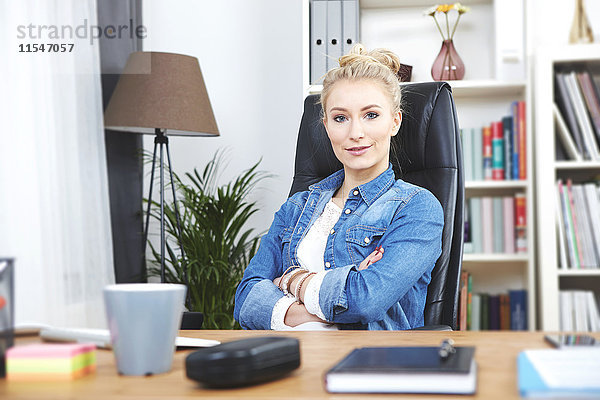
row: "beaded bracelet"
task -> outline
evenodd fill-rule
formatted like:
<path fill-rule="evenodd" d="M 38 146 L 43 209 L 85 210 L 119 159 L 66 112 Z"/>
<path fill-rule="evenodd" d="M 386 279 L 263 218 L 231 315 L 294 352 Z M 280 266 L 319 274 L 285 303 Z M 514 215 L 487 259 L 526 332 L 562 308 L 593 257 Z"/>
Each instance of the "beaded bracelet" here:
<path fill-rule="evenodd" d="M 280 283 L 281 283 L 281 287 L 280 288 L 286 296 L 290 297 L 289 286 L 290 280 L 297 275 L 297 274 L 307 270 L 301 267 L 297 266 L 295 267 L 297 268 L 288 273 L 289 267 L 286 271 L 283 276 Z"/>
<path fill-rule="evenodd" d="M 303 302 L 300 298 L 300 294 L 301 288 L 302 286 L 309 276 L 316 274 L 315 272 L 308 272 L 301 278 L 296 288 L 295 292 L 295 296 L 300 304 L 303 304 Z"/>
<path fill-rule="evenodd" d="M 288 272 L 289 271 L 295 268 L 299 268 L 299 266 L 293 265 L 289 267 L 288 267 L 281 276 L 280 278 L 281 278 L 278 285 L 279 289 L 283 291 L 282 282 L 285 276 Z"/>

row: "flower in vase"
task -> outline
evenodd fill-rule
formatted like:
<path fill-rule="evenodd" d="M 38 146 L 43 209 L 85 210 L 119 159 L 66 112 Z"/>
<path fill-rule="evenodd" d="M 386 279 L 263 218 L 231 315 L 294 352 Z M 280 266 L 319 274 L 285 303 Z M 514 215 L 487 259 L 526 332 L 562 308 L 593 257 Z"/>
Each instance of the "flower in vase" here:
<path fill-rule="evenodd" d="M 466 12 L 470 11 L 470 8 L 459 3 L 452 4 L 446 4 L 436 5 L 426 10 L 425 10 L 424 14 L 433 18 L 439 31 L 441 35 L 443 40 L 452 40 L 461 16 Z M 446 22 L 446 35 L 440 25 L 436 16 L 436 14 L 444 14 Z M 453 25 L 452 32 L 450 30 L 449 14 L 451 10 L 456 10 L 458 15 Z"/>

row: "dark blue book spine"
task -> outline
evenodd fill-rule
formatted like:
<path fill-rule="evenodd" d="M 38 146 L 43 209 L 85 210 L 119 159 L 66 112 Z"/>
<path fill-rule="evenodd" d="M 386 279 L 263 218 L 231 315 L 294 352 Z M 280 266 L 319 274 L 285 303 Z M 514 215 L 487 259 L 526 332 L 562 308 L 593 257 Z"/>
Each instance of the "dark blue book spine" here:
<path fill-rule="evenodd" d="M 528 330 L 528 323 L 527 300 L 527 290 L 509 290 L 510 302 L 511 326 L 511 330 Z"/>

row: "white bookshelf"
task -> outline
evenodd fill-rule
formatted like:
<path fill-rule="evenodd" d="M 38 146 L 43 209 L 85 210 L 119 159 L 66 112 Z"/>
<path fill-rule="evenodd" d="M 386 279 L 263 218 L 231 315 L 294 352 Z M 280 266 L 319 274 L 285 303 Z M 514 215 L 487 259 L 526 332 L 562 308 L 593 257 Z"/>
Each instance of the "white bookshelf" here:
<path fill-rule="evenodd" d="M 473 292 L 501 293 L 513 289 L 526 289 L 528 293 L 529 328 L 536 329 L 536 306 L 535 255 L 534 250 L 535 238 L 533 200 L 532 114 L 530 105 L 531 87 L 529 79 L 500 80 L 495 77 L 494 11 L 501 0 L 466 0 L 461 3 L 471 7 L 471 12 L 461 18 L 454 41 L 466 67 L 465 79 L 460 81 L 449 81 L 456 104 L 460 126 L 468 128 L 485 126 L 510 114 L 511 101 L 522 100 L 527 101 L 527 179 L 523 181 L 502 181 L 466 182 L 466 197 L 501 196 L 525 193 L 527 197 L 527 225 L 528 252 L 524 254 L 464 254 L 463 268 L 473 274 Z M 360 40 L 367 48 L 386 47 L 397 53 L 402 62 L 413 66 L 412 83 L 420 81 L 431 81 L 430 68 L 439 51 L 441 38 L 431 17 L 423 16 L 423 11 L 436 4 L 426 0 L 360 0 Z M 321 93 L 322 85 L 309 85 L 310 56 L 309 0 L 304 0 L 304 58 L 304 95 Z M 528 48 L 530 35 L 526 34 L 524 48 Z M 526 1 L 525 15 L 532 6 Z"/>
<path fill-rule="evenodd" d="M 583 45 L 557 46 L 539 49 L 536 59 L 535 70 L 536 160 L 537 228 L 537 247 L 540 315 L 541 329 L 546 330 L 559 330 L 559 291 L 581 288 L 594 290 L 597 297 L 600 292 L 600 269 L 588 269 L 572 270 L 559 268 L 558 243 L 556 225 L 555 182 L 560 178 L 572 178 L 574 182 L 581 182 L 600 173 L 600 162 L 586 161 L 577 162 L 571 161 L 555 161 L 555 136 L 552 106 L 554 95 L 554 69 L 557 64 L 585 63 L 589 66 L 593 66 L 597 72 L 600 68 L 600 44 Z"/>

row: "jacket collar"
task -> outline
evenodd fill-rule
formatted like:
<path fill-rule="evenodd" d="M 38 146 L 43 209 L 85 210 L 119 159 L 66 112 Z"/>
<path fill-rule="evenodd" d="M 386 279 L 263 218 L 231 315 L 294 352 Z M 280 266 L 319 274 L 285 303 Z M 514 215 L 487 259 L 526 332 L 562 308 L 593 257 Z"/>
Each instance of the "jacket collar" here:
<path fill-rule="evenodd" d="M 395 181 L 395 176 L 390 162 L 388 169 L 372 180 L 354 188 L 350 191 L 358 190 L 361 196 L 369 206 L 391 187 Z M 308 190 L 315 191 L 330 191 L 335 192 L 342 184 L 345 176 L 344 169 L 340 169 L 326 178 L 310 186 Z"/>

